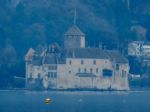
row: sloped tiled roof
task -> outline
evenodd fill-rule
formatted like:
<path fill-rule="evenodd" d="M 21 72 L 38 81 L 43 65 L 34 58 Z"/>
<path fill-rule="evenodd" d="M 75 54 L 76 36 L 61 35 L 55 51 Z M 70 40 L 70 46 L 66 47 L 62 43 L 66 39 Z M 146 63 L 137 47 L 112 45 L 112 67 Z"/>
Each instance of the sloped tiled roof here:
<path fill-rule="evenodd" d="M 66 56 L 66 57 L 71 58 L 86 58 L 101 59 L 108 59 L 109 58 L 107 54 L 104 50 L 97 48 L 78 48 L 76 49 L 71 49 L 67 51 Z"/>
<path fill-rule="evenodd" d="M 111 61 L 113 61 L 117 63 L 128 63 L 128 60 L 122 55 L 117 51 L 114 50 L 110 51 L 111 50 L 107 51 L 108 56 L 110 57 Z"/>
<path fill-rule="evenodd" d="M 117 63 L 128 63 L 128 60 L 122 55 L 117 51 L 109 51 L 103 50 L 99 48 L 78 48 L 74 49 L 64 49 L 62 50 L 58 53 L 46 53 L 46 50 L 45 52 L 46 54 L 42 56 L 40 55 L 34 55 L 32 61 L 32 62 L 34 65 L 49 64 L 65 64 L 66 62 L 66 58 L 87 59 L 109 59 L 109 60 L 114 62 Z"/>
<path fill-rule="evenodd" d="M 71 36 L 69 35 L 74 36 L 84 36 L 85 35 L 78 27 L 74 25 L 75 26 L 70 27 L 69 29 L 65 34 L 65 36 Z"/>
<path fill-rule="evenodd" d="M 32 64 L 38 66 L 42 65 L 42 59 L 43 57 L 35 55 L 33 57 Z"/>
<path fill-rule="evenodd" d="M 27 53 L 25 57 L 25 59 L 26 61 L 31 60 L 32 60 L 33 56 L 35 52 L 36 51 L 32 48 L 30 48 Z"/>
<path fill-rule="evenodd" d="M 43 64 L 57 64 L 57 60 L 55 55 L 53 54 L 48 53 L 43 59 Z"/>

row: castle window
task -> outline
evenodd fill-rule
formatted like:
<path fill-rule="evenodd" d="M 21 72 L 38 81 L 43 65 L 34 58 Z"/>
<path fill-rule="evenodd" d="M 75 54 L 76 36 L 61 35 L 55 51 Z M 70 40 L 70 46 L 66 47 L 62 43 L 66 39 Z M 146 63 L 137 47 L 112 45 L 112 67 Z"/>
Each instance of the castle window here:
<path fill-rule="evenodd" d="M 69 62 L 69 65 L 73 64 L 72 63 L 71 59 Z"/>
<path fill-rule="evenodd" d="M 48 78 L 51 78 L 51 72 L 48 72 Z"/>
<path fill-rule="evenodd" d="M 122 70 L 122 78 L 126 77 L 126 71 Z"/>
<path fill-rule="evenodd" d="M 116 64 L 116 70 L 119 70 L 119 64 Z"/>
<path fill-rule="evenodd" d="M 30 77 L 28 78 L 32 78 L 32 73 L 30 73 Z"/>
<path fill-rule="evenodd" d="M 96 68 L 96 73 L 98 73 L 98 68 Z"/>
<path fill-rule="evenodd" d="M 49 66 L 48 69 L 51 70 L 51 66 Z"/>
<path fill-rule="evenodd" d="M 84 63 L 84 61 L 82 59 L 81 62 L 82 66 Z"/>
<path fill-rule="evenodd" d="M 69 71 L 69 74 L 71 74 L 71 71 Z"/>
<path fill-rule="evenodd" d="M 56 68 L 53 66 L 51 66 L 51 70 L 54 70 Z"/>
<path fill-rule="evenodd" d="M 54 69 L 57 70 L 57 66 L 54 66 Z"/>
<path fill-rule="evenodd" d="M 57 77 L 57 73 L 55 72 L 48 72 L 48 78 L 56 78 Z"/>
<path fill-rule="evenodd" d="M 90 70 L 91 74 L 93 71 L 92 67 Z"/>
<path fill-rule="evenodd" d="M 95 61 L 94 59 L 93 64 L 96 65 L 96 60 Z"/>
<path fill-rule="evenodd" d="M 80 67 L 78 70 L 79 74 L 81 71 Z"/>
<path fill-rule="evenodd" d="M 51 70 L 57 70 L 57 66 L 49 66 L 48 69 Z"/>
<path fill-rule="evenodd" d="M 40 72 L 39 74 L 38 72 L 38 78 L 42 77 L 41 76 Z"/>
<path fill-rule="evenodd" d="M 47 75 L 48 78 L 50 78 L 49 72 Z"/>
<path fill-rule="evenodd" d="M 52 72 L 51 72 L 51 78 L 55 78 L 53 77 L 54 73 Z"/>
<path fill-rule="evenodd" d="M 57 73 L 55 71 L 54 73 L 54 78 L 58 77 L 57 76 Z"/>
<path fill-rule="evenodd" d="M 86 67 L 84 70 L 85 74 L 87 71 Z"/>

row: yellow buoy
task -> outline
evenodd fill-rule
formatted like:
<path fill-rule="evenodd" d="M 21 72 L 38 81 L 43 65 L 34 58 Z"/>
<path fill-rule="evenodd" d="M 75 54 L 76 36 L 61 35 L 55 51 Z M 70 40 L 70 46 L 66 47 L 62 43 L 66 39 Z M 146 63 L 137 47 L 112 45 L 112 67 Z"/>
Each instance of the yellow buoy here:
<path fill-rule="evenodd" d="M 46 98 L 45 100 L 45 104 L 49 104 L 53 101 L 49 98 Z"/>

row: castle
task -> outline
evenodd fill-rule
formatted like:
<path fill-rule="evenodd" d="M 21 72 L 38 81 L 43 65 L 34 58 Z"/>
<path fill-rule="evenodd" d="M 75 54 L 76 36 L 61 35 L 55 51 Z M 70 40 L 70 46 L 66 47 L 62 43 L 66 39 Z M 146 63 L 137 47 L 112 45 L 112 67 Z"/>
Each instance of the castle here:
<path fill-rule="evenodd" d="M 129 90 L 128 82 L 129 66 L 127 59 L 123 56 L 117 51 L 112 50 L 104 50 L 100 48 L 90 48 L 86 47 L 85 42 L 85 34 L 78 28 L 76 24 L 74 24 L 64 35 L 64 46 L 65 47 L 61 48 L 56 44 L 49 45 L 48 47 L 41 52 L 36 51 L 32 48 L 30 48 L 25 57 L 26 65 L 26 87 L 29 89 L 43 89 L 64 90 L 119 90 Z"/>

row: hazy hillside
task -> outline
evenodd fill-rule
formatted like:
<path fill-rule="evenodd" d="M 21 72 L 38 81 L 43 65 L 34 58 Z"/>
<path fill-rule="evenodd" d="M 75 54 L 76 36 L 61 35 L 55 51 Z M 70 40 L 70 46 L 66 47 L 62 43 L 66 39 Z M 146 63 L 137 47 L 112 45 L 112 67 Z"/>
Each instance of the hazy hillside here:
<path fill-rule="evenodd" d="M 99 43 L 103 43 L 108 49 L 117 48 L 122 48 L 127 41 L 134 40 L 139 40 L 150 39 L 150 28 L 149 24 L 150 16 L 150 0 L 0 0 L 0 52 L 0 77 L 1 75 L 0 83 L 0 87 L 10 87 L 13 82 L 13 76 L 24 76 L 24 56 L 27 51 L 30 47 L 44 46 L 50 43 L 54 42 L 58 42 L 62 47 L 63 36 L 64 32 L 73 24 L 73 17 L 74 9 L 77 8 L 77 24 L 86 35 L 86 37 L 89 46 L 98 46 Z"/>

